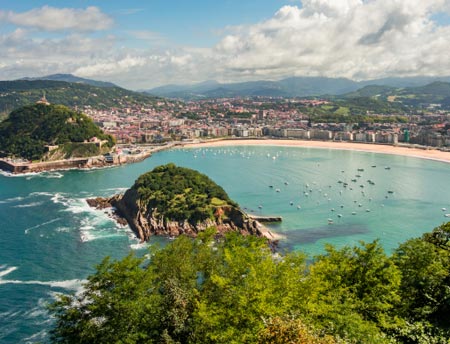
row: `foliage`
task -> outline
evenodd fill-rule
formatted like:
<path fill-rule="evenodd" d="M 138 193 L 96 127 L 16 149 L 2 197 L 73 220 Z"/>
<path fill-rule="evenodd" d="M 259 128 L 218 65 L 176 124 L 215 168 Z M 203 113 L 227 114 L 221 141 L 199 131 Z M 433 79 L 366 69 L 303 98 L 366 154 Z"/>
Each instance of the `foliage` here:
<path fill-rule="evenodd" d="M 149 261 L 131 255 L 120 261 L 111 261 L 107 258 L 99 265 L 95 274 L 89 278 L 82 293 L 77 295 L 62 295 L 49 307 L 57 319 L 51 334 L 53 343 L 288 343 L 323 344 L 346 343 L 424 343 L 439 344 L 449 342 L 448 310 L 438 305 L 430 306 L 431 297 L 438 301 L 437 291 L 448 289 L 448 252 L 423 238 L 413 239 L 401 245 L 391 258 L 386 255 L 377 241 L 339 249 L 327 246 L 326 253 L 308 262 L 305 256 L 296 252 L 274 255 L 263 239 L 231 232 L 216 240 L 214 229 L 209 229 L 194 239 L 181 236 L 162 249 L 152 249 Z M 438 314 L 442 318 L 440 322 L 434 317 Z"/>
<path fill-rule="evenodd" d="M 261 344 L 287 344 L 285 343 L 294 344 L 330 344 L 339 343 L 336 339 L 329 335 L 323 336 L 314 332 L 311 328 L 304 324 L 300 319 L 290 318 L 283 318 L 278 317 L 270 319 L 266 326 L 259 334 L 258 341 Z"/>
<path fill-rule="evenodd" d="M 398 307 L 398 313 L 408 321 L 407 326 L 400 331 L 399 336 L 403 338 L 408 338 L 410 342 L 419 342 L 410 338 L 427 338 L 422 343 L 442 342 L 435 339 L 441 337 L 441 333 L 445 333 L 450 337 L 450 320 L 448 316 L 450 312 L 450 246 L 449 242 L 450 222 L 436 228 L 430 233 L 424 234 L 422 238 L 412 239 L 400 245 L 393 257 L 394 262 L 402 270 L 403 274 L 400 292 L 402 302 Z"/>
<path fill-rule="evenodd" d="M 0 150 L 6 155 L 17 156 L 32 160 L 39 159 L 43 157 L 45 150 L 45 145 L 66 145 L 73 142 L 81 143 L 94 137 L 108 142 L 104 146 L 112 147 L 114 142 L 112 137 L 103 133 L 93 122 L 90 118 L 83 114 L 73 111 L 62 105 L 51 105 L 37 104 L 35 105 L 27 106 L 14 110 L 5 121 L 0 123 Z M 83 151 L 94 154 L 98 154 L 100 150 L 92 151 L 92 147 L 86 147 Z M 74 147 L 67 146 L 68 149 L 74 149 Z"/>
<path fill-rule="evenodd" d="M 196 223 L 213 217 L 217 204 L 225 205 L 238 206 L 228 196 L 224 190 L 205 175 L 191 169 L 178 167 L 173 164 L 169 164 L 157 167 L 151 171 L 140 176 L 135 183 L 132 188 L 138 192 L 141 205 L 144 204 L 147 210 L 158 209 L 167 219 L 180 221 L 187 220 L 191 223 Z"/>

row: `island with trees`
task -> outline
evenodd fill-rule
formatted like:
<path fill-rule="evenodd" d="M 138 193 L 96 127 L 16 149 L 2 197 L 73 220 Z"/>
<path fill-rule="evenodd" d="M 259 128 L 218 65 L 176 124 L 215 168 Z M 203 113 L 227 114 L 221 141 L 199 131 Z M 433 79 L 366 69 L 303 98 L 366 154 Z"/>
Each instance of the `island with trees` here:
<path fill-rule="evenodd" d="M 106 199 L 102 198 L 89 199 L 88 203 L 92 206 L 99 208 L 111 206 L 116 207 L 116 213 L 119 217 L 124 218 L 141 241 L 148 241 L 152 235 L 159 235 L 171 237 L 176 237 L 183 234 L 193 237 L 197 236 L 199 232 L 211 227 L 216 227 L 219 233 L 224 233 L 230 231 L 237 231 L 243 234 L 250 234 L 264 236 L 268 231 L 254 218 L 243 212 L 235 202 L 231 200 L 225 191 L 208 177 L 194 170 L 169 163 L 155 168 L 139 177 L 131 188 L 124 193 Z"/>

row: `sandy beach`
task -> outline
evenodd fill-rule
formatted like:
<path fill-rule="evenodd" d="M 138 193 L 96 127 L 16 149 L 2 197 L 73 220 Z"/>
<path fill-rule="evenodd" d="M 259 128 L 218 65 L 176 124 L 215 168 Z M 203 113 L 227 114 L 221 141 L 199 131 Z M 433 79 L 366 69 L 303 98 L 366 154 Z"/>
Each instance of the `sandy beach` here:
<path fill-rule="evenodd" d="M 192 148 L 205 147 L 242 146 L 283 146 L 298 147 L 317 148 L 359 151 L 406 156 L 433 160 L 450 163 L 450 152 L 445 152 L 435 149 L 424 149 L 385 145 L 365 143 L 340 142 L 324 141 L 315 141 L 272 139 L 225 139 L 223 140 L 206 141 L 201 143 L 189 144 L 188 146 Z"/>

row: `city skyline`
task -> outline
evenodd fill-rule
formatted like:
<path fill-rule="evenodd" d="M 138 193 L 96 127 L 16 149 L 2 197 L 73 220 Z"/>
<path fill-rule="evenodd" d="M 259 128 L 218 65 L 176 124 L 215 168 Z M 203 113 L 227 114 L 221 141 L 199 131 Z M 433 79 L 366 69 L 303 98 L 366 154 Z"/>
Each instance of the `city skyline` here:
<path fill-rule="evenodd" d="M 212 80 L 231 82 L 255 80 L 274 80 L 291 76 L 316 76 L 343 77 L 359 80 L 393 76 L 450 75 L 450 61 L 447 57 L 447 48 L 450 43 L 450 0 L 419 1 L 355 0 L 281 0 L 250 2 L 231 0 L 215 3 L 204 1 L 185 2 L 179 1 L 164 2 L 159 0 L 149 3 L 137 1 L 120 2 L 81 1 L 25 1 L 9 3 L 0 0 L 0 49 L 2 56 L 0 64 L 0 79 L 5 80 L 59 73 L 70 73 L 82 77 L 113 82 L 130 89 L 146 89 L 167 84 L 184 84 Z"/>

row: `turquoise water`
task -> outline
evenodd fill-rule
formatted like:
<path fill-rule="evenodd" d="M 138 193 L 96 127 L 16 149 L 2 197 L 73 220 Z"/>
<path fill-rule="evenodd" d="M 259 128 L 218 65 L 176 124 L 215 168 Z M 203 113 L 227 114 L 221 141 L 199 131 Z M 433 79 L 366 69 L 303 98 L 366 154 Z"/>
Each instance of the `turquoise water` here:
<path fill-rule="evenodd" d="M 55 293 L 80 292 L 83 281 L 106 254 L 119 259 L 133 249 L 141 254 L 158 239 L 141 246 L 129 230 L 113 222 L 105 212 L 90 209 L 85 202 L 87 197 L 112 195 L 129 187 L 139 175 L 158 165 L 173 162 L 178 165 L 196 169 L 206 174 L 219 184 L 244 208 L 257 214 L 283 216 L 283 222 L 272 229 L 286 236 L 280 245 L 284 249 L 299 249 L 311 255 L 323 252 L 324 242 L 339 246 L 356 244 L 360 240 L 370 241 L 378 238 L 387 251 L 394 249 L 398 243 L 419 235 L 450 219 L 444 217 L 444 213 L 450 213 L 450 164 L 412 158 L 360 152 L 284 147 L 237 147 L 179 150 L 161 152 L 138 164 L 99 170 L 54 172 L 14 177 L 0 176 L 0 343 L 23 343 L 46 342 L 51 321 L 45 310 L 45 304 L 53 300 Z"/>

